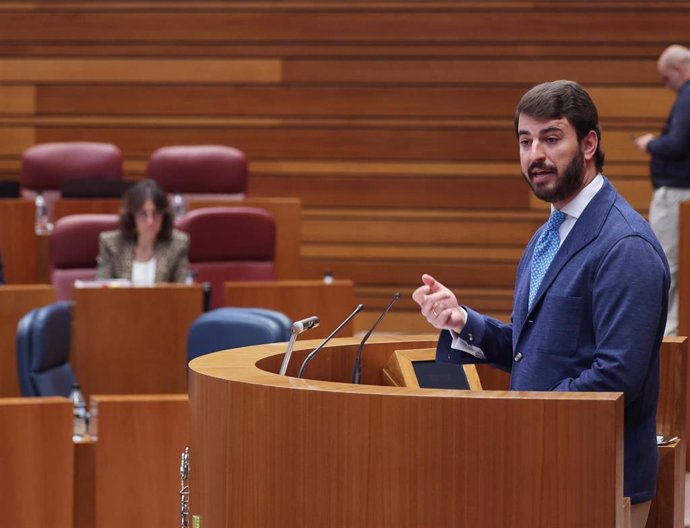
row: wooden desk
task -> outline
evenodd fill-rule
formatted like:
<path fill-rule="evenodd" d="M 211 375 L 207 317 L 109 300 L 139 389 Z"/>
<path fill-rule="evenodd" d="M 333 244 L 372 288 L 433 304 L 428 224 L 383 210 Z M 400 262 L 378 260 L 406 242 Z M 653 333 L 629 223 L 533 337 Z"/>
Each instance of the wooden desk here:
<path fill-rule="evenodd" d="M 73 368 L 85 394 L 128 394 L 185 393 L 187 389 L 186 368 L 186 342 L 189 326 L 202 312 L 202 291 L 199 285 L 162 285 L 148 288 L 83 288 L 74 290 Z"/>
<path fill-rule="evenodd" d="M 6 285 L 0 287 L 0 397 L 13 397 L 20 396 L 16 358 L 16 333 L 19 320 L 32 309 L 53 303 L 56 299 L 54 287 L 46 285 Z"/>
<path fill-rule="evenodd" d="M 140 526 L 153 527 L 180 526 L 180 457 L 189 439 L 188 414 L 188 399 L 186 394 L 173 395 L 143 395 L 123 396 L 95 395 L 91 397 L 91 409 L 95 417 L 92 425 L 97 428 L 97 440 L 86 444 L 77 444 L 77 461 L 83 480 L 76 483 L 75 528 L 118 528 L 126 526 Z"/>
<path fill-rule="evenodd" d="M 259 281 L 225 282 L 225 298 L 227 306 L 250 307 L 260 307 L 279 311 L 284 313 L 294 321 L 314 315 L 320 317 L 320 326 L 304 334 L 305 338 L 323 338 L 330 334 L 355 307 L 353 282 L 348 280 L 338 280 L 326 285 L 322 280 L 292 280 L 290 281 Z M 353 324 L 349 322 L 338 335 L 353 336 Z"/>
<path fill-rule="evenodd" d="M 72 407 L 66 398 L 48 398 L 16 398 L 0 399 L 0 451 L 3 460 L 2 477 L 0 481 L 0 511 L 2 515 L 2 525 L 9 527 L 35 527 L 72 528 L 73 516 L 73 482 L 74 450 L 71 437 L 73 420 Z"/>
<path fill-rule="evenodd" d="M 280 343 L 207 354 L 190 362 L 191 513 L 201 515 L 205 526 L 349 526 L 384 528 L 402 526 L 452 526 L 532 528 L 538 526 L 605 528 L 625 526 L 623 487 L 623 397 L 620 393 L 478 392 L 376 386 L 382 382 L 382 368 L 395 349 L 435 347 L 436 336 L 373 338 L 368 345 L 361 379 L 370 385 L 351 386 L 348 381 L 359 339 L 334 339 L 310 365 L 307 380 L 277 375 L 285 348 Z M 298 365 L 319 340 L 297 342 L 293 364 Z"/>
<path fill-rule="evenodd" d="M 4 276 L 7 284 L 29 284 L 37 282 L 37 242 L 34 230 L 35 214 L 35 207 L 32 201 L 20 199 L 0 199 L 0 250 L 4 265 Z"/>

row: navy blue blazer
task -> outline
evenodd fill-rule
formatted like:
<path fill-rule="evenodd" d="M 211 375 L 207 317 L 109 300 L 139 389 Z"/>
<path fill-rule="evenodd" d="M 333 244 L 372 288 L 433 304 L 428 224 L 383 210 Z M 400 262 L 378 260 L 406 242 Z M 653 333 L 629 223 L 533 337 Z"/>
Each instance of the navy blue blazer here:
<path fill-rule="evenodd" d="M 619 195 L 606 178 L 603 186 L 587 206 L 558 251 L 539 288 L 532 309 L 528 310 L 530 267 L 534 246 L 543 228 L 537 231 L 523 253 L 517 272 L 511 325 L 468 309 L 468 322 L 459 337 L 482 349 L 488 362 L 511 372 L 511 389 L 518 390 L 623 392 L 625 402 L 625 441 L 624 445 L 625 477 L 624 491 L 634 504 L 654 497 L 658 464 L 658 451 L 656 443 L 656 415 L 659 385 L 659 350 L 665 326 L 669 283 L 669 269 L 664 253 L 646 221 Z M 464 353 L 451 349 L 449 332 L 442 332 L 436 360 L 467 363 Z"/>

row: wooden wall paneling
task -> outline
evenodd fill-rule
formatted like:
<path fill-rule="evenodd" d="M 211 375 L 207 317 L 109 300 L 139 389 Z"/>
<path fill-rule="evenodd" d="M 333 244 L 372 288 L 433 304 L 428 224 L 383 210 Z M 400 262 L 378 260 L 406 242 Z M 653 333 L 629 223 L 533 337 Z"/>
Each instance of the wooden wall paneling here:
<path fill-rule="evenodd" d="M 20 172 L 19 161 L 15 158 L 4 158 L 0 157 L 0 179 L 5 180 L 18 180 Z"/>
<path fill-rule="evenodd" d="M 114 85 L 80 84 L 67 86 L 58 84 L 42 85 L 37 89 L 40 113 L 47 115 L 63 113 L 65 106 L 70 107 L 72 115 L 89 114 L 107 115 L 254 116 L 371 116 L 488 117 L 492 116 L 510 119 L 514 111 L 513 101 L 519 100 L 524 90 L 516 87 L 430 86 L 424 87 L 425 97 L 419 98 L 419 87 L 393 86 L 317 86 L 285 84 L 266 86 L 259 85 L 201 84 L 190 82 L 184 85 Z"/>
<path fill-rule="evenodd" d="M 465 41 L 496 42 L 520 41 L 524 36 L 523 27 L 538 27 L 542 30 L 531 37 L 533 41 L 543 43 L 553 42 L 570 43 L 586 41 L 596 34 L 605 35 L 608 42 L 629 42 L 631 34 L 640 42 L 665 42 L 684 39 L 690 14 L 681 8 L 676 10 L 674 17 L 669 17 L 667 12 L 638 4 L 637 9 L 627 11 L 608 6 L 597 9 L 593 3 L 566 9 L 537 9 L 528 5 L 511 8 L 501 6 L 440 8 L 425 10 L 422 3 L 408 10 L 373 7 L 336 6 L 330 9 L 314 9 L 315 4 L 270 9 L 230 8 L 223 10 L 197 10 L 190 7 L 173 10 L 151 8 L 138 10 L 114 9 L 108 11 L 81 4 L 78 18 L 69 10 L 35 11 L 28 18 L 23 10 L 3 10 L 0 14 L 0 33 L 3 41 L 98 42 L 159 42 L 194 41 L 198 43 L 224 42 L 231 39 L 246 42 L 272 41 L 403 42 L 456 42 L 462 37 Z M 612 31 L 610 20 L 616 14 L 616 31 Z M 640 16 L 644 16 L 644 24 L 640 24 Z M 563 27 L 570 29 L 564 34 Z"/>
<path fill-rule="evenodd" d="M 0 156 L 12 156 L 16 157 L 29 147 L 36 141 L 34 127 L 21 125 L 17 126 L 11 123 L 6 124 L 0 119 Z"/>
<path fill-rule="evenodd" d="M 450 211 L 445 215 L 424 214 L 411 209 L 394 210 L 389 213 L 379 210 L 377 214 L 369 214 L 343 209 L 333 212 L 323 209 L 313 209 L 304 213 L 302 221 L 303 231 L 302 238 L 304 244 L 335 243 L 352 243 L 373 244 L 394 243 L 454 245 L 466 244 L 473 246 L 512 247 L 523 248 L 544 220 L 542 215 L 517 213 L 500 218 L 496 216 L 482 218 L 480 215 L 465 214 L 461 215 L 454 211 Z"/>
<path fill-rule="evenodd" d="M 523 209 L 529 207 L 529 190 L 520 178 L 504 181 L 491 179 L 463 180 L 427 177 L 375 178 L 363 174 L 355 177 L 349 177 L 325 175 L 321 177 L 279 177 L 258 176 L 252 179 L 252 190 L 262 196 L 269 193 L 301 196 L 306 206 L 321 207 L 330 206 L 422 208 L 470 208 Z"/>
<path fill-rule="evenodd" d="M 0 436 L 0 450 L 3 454 L 3 477 L 0 481 L 0 507 L 4 524 L 8 526 L 27 527 L 49 526 L 57 528 L 72 528 L 73 518 L 73 493 L 74 449 L 72 441 L 73 413 L 71 403 L 66 398 L 52 397 L 48 398 L 0 398 L 0 426 L 3 432 Z"/>
<path fill-rule="evenodd" d="M 284 78 L 286 82 L 323 83 L 389 83 L 418 85 L 452 83 L 463 83 L 483 85 L 522 84 L 526 88 L 549 79 L 572 78 L 586 84 L 604 83 L 611 78 L 611 70 L 620 74 L 616 82 L 634 84 L 651 84 L 656 82 L 654 71 L 655 60 L 627 61 L 623 63 L 609 59 L 554 59 L 537 57 L 521 59 L 471 58 L 453 58 L 409 59 L 354 59 L 347 62 L 347 68 L 342 68 L 339 61 L 319 58 L 288 58 L 284 64 Z"/>
<path fill-rule="evenodd" d="M 31 85 L 15 85 L 11 86 L 0 86 L 0 98 L 3 102 L 0 112 L 0 116 L 7 115 L 14 115 L 33 114 L 35 110 L 35 87 Z"/>
<path fill-rule="evenodd" d="M 383 261 L 379 259 L 360 260 L 353 256 L 350 260 L 325 258 L 303 259 L 303 277 L 322 277 L 325 271 L 331 270 L 335 277 L 352 279 L 357 284 L 376 284 L 380 285 L 391 284 L 418 284 L 423 272 L 429 273 L 442 281 L 447 277 L 453 282 L 459 285 L 474 287 L 513 287 L 517 267 L 517 259 L 511 262 L 435 262 L 429 263 L 416 261 Z"/>
<path fill-rule="evenodd" d="M 4 59 L 0 58 L 0 81 L 29 82 L 105 82 L 117 79 L 121 82 L 180 82 L 184 81 L 207 82 L 278 82 L 281 77 L 281 65 L 279 61 L 266 59 L 231 59 L 227 60 L 217 59 L 188 60 L 182 59 L 132 59 L 90 58 Z"/>
<path fill-rule="evenodd" d="M 23 316 L 33 309 L 56 302 L 56 297 L 54 287 L 47 285 L 5 285 L 0 287 L 0 397 L 15 397 L 20 396 L 16 357 L 16 343 L 17 325 Z"/>
<path fill-rule="evenodd" d="M 233 145 L 247 154 L 250 159 L 271 159 L 292 158 L 305 159 L 418 160 L 471 160 L 514 161 L 516 154 L 515 138 L 510 126 L 504 126 L 499 130 L 483 130 L 479 132 L 454 127 L 423 129 L 357 127 L 353 125 L 346 128 L 322 126 L 293 127 L 236 128 L 232 126 L 139 127 L 135 128 L 129 126 L 104 128 L 96 124 L 89 126 L 36 127 L 36 142 L 79 140 L 93 140 L 116 143 L 129 156 L 147 156 L 159 146 L 182 144 L 218 144 Z"/>
<path fill-rule="evenodd" d="M 273 41 L 255 42 L 231 41 L 218 41 L 190 47 L 183 42 L 90 42 L 88 46 L 89 56 L 98 57 L 157 57 L 164 56 L 187 57 L 231 56 L 244 57 L 359 57 L 406 57 L 460 57 L 485 58 L 490 60 L 512 58 L 558 57 L 571 60 L 576 58 L 597 59 L 604 57 L 619 57 L 626 60 L 644 60 L 653 66 L 664 44 L 637 42 L 632 46 L 630 42 L 599 41 L 595 47 L 573 43 L 550 42 L 538 43 L 518 41 L 468 42 L 461 41 L 445 42 L 373 42 L 363 46 L 353 43 L 333 41 L 324 41 L 315 46 L 300 40 L 277 42 Z M 0 53 L 6 56 L 20 55 L 37 57 L 54 56 L 83 56 L 85 44 L 81 42 L 68 42 L 54 43 L 38 41 L 0 41 Z M 433 7 L 428 3 L 424 3 L 427 8 Z M 413 7 L 407 2 L 405 8 Z M 54 0 L 59 3 L 65 0 Z"/>
<path fill-rule="evenodd" d="M 359 116 L 498 117 L 511 120 L 517 102 L 529 84 L 519 87 L 490 83 L 485 86 L 462 85 L 444 86 L 424 85 L 425 97 L 419 98 L 420 88 L 397 84 L 382 86 L 346 84 L 342 86 L 315 86 L 302 84 L 258 85 L 233 85 L 222 79 L 226 84 L 200 84 L 196 78 L 183 85 L 99 84 L 42 84 L 36 87 L 37 111 L 42 115 L 63 114 L 65 107 L 70 108 L 70 114 L 127 115 L 237 116 L 241 115 L 302 116 Z M 660 87 L 598 87 L 589 90 L 603 119 L 638 117 L 663 120 L 674 102 L 673 93 Z M 9 87 L 2 89 L 10 99 L 10 109 L 18 110 L 25 106 L 29 114 L 32 92 L 29 87 Z"/>

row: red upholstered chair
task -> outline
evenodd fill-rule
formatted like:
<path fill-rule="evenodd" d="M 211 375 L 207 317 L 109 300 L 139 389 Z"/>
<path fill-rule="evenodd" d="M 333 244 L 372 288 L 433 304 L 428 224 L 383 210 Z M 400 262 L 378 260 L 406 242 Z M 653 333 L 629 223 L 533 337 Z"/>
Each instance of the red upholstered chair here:
<path fill-rule="evenodd" d="M 210 282 L 212 286 L 211 307 L 216 308 L 224 305 L 223 293 L 224 282 L 232 280 L 276 280 L 277 274 L 274 258 L 275 254 L 276 226 L 272 214 L 262 209 L 247 207 L 215 207 L 192 210 L 181 217 L 176 226 L 190 235 L 189 266 L 196 274 L 196 282 Z"/>
<path fill-rule="evenodd" d="M 111 230 L 119 228 L 119 216 L 112 214 L 80 214 L 62 217 L 56 222 L 50 241 L 51 269 L 51 281 L 56 290 L 56 296 L 58 300 L 71 300 L 74 280 L 92 280 L 96 279 L 97 259 L 99 248 L 99 234 L 103 231 Z"/>
<path fill-rule="evenodd" d="M 42 192 L 51 213 L 53 204 L 59 196 L 61 184 L 68 180 L 122 180 L 122 158 L 121 153 L 117 146 L 108 143 L 86 142 L 55 142 L 38 144 L 27 149 L 23 154 L 20 181 L 22 196 L 29 199 L 34 199 L 37 192 Z"/>
<path fill-rule="evenodd" d="M 147 176 L 156 181 L 169 193 L 178 193 L 185 197 L 219 198 L 219 197 L 240 199 L 244 197 L 247 185 L 247 164 L 245 155 L 239 150 L 228 146 L 214 145 L 186 145 L 182 146 L 167 146 L 158 149 L 151 154 L 148 161 Z"/>

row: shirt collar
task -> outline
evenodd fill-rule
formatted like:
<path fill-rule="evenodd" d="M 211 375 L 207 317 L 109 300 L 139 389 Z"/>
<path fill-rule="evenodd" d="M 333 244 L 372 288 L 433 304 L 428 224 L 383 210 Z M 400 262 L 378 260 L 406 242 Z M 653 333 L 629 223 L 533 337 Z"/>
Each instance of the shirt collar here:
<path fill-rule="evenodd" d="M 565 213 L 570 217 L 577 219 L 582 213 L 588 204 L 602 187 L 604 183 L 603 175 L 600 173 L 584 188 L 567 204 L 560 210 Z M 553 212 L 554 208 L 551 204 L 551 212 Z"/>

